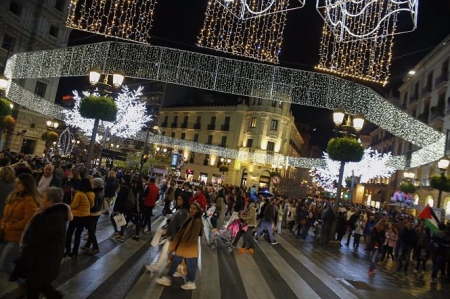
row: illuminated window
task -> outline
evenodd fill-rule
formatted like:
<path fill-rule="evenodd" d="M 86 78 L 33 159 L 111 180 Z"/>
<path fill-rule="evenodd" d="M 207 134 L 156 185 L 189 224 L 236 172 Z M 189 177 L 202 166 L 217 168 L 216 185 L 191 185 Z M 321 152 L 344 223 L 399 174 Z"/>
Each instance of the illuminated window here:
<path fill-rule="evenodd" d="M 278 124 L 278 120 L 271 120 L 270 129 L 270 130 L 277 131 Z"/>
<path fill-rule="evenodd" d="M 270 141 L 268 141 L 267 144 L 267 150 L 270 151 L 274 151 L 275 145 L 275 143 Z"/>
<path fill-rule="evenodd" d="M 256 128 L 257 122 L 257 117 L 252 117 L 251 122 L 251 128 Z"/>

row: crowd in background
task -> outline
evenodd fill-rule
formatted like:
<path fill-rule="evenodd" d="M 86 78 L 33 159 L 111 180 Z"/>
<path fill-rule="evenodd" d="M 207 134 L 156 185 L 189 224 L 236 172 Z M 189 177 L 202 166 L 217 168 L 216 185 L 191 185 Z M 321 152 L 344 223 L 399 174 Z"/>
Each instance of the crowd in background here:
<path fill-rule="evenodd" d="M 431 282 L 436 283 L 439 270 L 443 279 L 450 277 L 450 228 L 442 223 L 434 233 L 423 221 L 394 210 L 387 212 L 360 205 L 344 204 L 335 215 L 332 203 L 314 198 L 291 199 L 270 194 L 253 186 L 248 188 L 229 185 L 215 186 L 202 183 L 185 182 L 166 176 L 158 186 L 154 178 L 121 169 L 114 170 L 90 171 L 81 163 L 57 161 L 50 163 L 38 157 L 12 155 L 6 151 L 0 158 L 0 272 L 8 274 L 9 279 L 18 282 L 18 290 L 30 298 L 38 298 L 41 292 L 49 298 L 61 298 L 62 294 L 51 288 L 51 283 L 58 275 L 60 262 L 64 257 L 77 258 L 82 251 L 91 256 L 101 252 L 96 236 L 97 224 L 102 214 L 109 216 L 113 233 L 111 238 L 123 243 L 125 230 L 129 227 L 133 232 L 132 240 L 139 241 L 141 233 L 154 235 L 152 245 L 159 245 L 160 239 L 166 240 L 163 259 L 154 264 L 148 264 L 147 269 L 154 271 L 160 268 L 167 258 L 171 259 L 172 265 L 167 276 L 158 278 L 157 283 L 168 286 L 183 266 L 188 279 L 182 288 L 188 290 L 195 289 L 195 276 L 198 247 L 196 241 L 203 233 L 203 222 L 216 230 L 223 219 L 226 228 L 237 222 L 232 245 L 237 246 L 242 237 L 242 246 L 237 252 L 243 254 L 254 254 L 255 246 L 261 236 L 274 246 L 278 244 L 276 236 L 282 234 L 293 234 L 298 242 L 313 241 L 325 246 L 337 244 L 358 250 L 361 246 L 370 256 L 369 275 L 374 275 L 376 267 L 390 266 L 408 275 L 410 263 L 414 265 L 413 272 L 423 276 L 430 270 Z M 159 203 L 162 208 L 162 215 L 167 218 L 167 223 L 156 231 L 152 228 L 152 218 Z M 81 244 L 83 231 L 87 231 L 85 244 Z M 41 275 L 48 265 L 51 275 Z M 431 270 L 427 265 L 431 259 Z"/>

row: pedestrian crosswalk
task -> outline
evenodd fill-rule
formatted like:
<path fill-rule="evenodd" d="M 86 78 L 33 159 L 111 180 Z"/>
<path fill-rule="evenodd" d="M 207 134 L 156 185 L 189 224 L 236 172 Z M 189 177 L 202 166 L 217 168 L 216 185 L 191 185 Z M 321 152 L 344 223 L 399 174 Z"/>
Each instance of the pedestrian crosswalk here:
<path fill-rule="evenodd" d="M 337 278 L 333 271 L 328 271 L 327 264 L 333 265 L 332 261 L 321 261 L 304 254 L 299 246 L 305 246 L 296 241 L 294 237 L 288 233 L 275 236 L 279 244 L 274 246 L 262 240 L 257 244 L 254 255 L 247 254 L 229 253 L 225 245 L 219 242 L 216 250 L 211 250 L 208 245 L 208 228 L 205 232 L 206 236 L 200 239 L 201 244 L 196 281 L 197 290 L 187 291 L 180 289 L 183 279 L 175 278 L 171 287 L 163 287 L 155 283 L 155 279 L 168 270 L 164 269 L 157 273 L 151 273 L 145 269 L 145 264 L 157 261 L 161 246 L 151 247 L 150 236 L 144 234 L 139 242 L 131 239 L 134 234 L 132 228 L 126 231 L 124 243 L 111 237 L 112 231 L 108 217 L 102 215 L 99 222 L 97 235 L 100 247 L 100 253 L 94 256 L 80 253 L 77 259 L 64 259 L 61 265 L 61 274 L 53 284 L 70 299 L 91 298 L 106 298 L 110 299 L 159 298 L 203 299 L 212 298 L 252 299 L 337 298 L 376 298 L 375 292 L 370 293 L 362 291 L 346 281 L 347 276 Z M 0 284 L 0 298 L 14 298 L 14 285 L 10 284 L 5 289 L 5 284 Z M 164 216 L 157 216 L 152 218 L 152 226 L 154 230 L 164 226 L 165 220 Z M 355 264 L 349 264 L 350 268 L 358 269 Z M 364 263 L 358 270 L 365 269 Z"/>

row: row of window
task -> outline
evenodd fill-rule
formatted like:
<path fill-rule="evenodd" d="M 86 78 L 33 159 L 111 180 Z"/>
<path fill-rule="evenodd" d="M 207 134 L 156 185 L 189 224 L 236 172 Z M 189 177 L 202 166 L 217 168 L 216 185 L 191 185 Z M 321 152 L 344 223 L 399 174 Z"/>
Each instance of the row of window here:
<path fill-rule="evenodd" d="M 439 76 L 434 80 L 434 72 L 432 71 L 427 74 L 425 86 L 420 90 L 421 81 L 419 79 L 414 85 L 413 95 L 409 96 L 409 91 L 404 93 L 402 101 L 402 105 L 406 105 L 406 103 L 410 103 L 417 100 L 427 93 L 432 91 L 434 87 L 438 86 L 440 83 L 445 82 L 449 80 L 449 71 L 450 59 L 446 59 L 441 66 L 441 72 Z"/>
<path fill-rule="evenodd" d="M 9 11 L 15 15 L 19 17 L 22 17 L 23 11 L 24 10 L 22 5 L 18 2 L 14 0 L 11 0 L 9 8 Z M 53 7 L 57 10 L 63 13 L 66 0 L 55 0 L 54 5 Z"/>
<path fill-rule="evenodd" d="M 277 131 L 278 127 L 278 120 L 271 119 L 269 130 Z M 215 130 L 216 121 L 216 117 L 212 116 L 208 125 L 207 128 L 211 130 Z M 224 130 L 229 130 L 230 122 L 230 117 L 225 117 L 224 123 L 221 129 Z M 193 126 L 194 129 L 201 129 L 201 116 L 197 116 L 196 121 Z M 257 117 L 251 117 L 250 128 L 257 128 L 258 119 Z M 174 116 L 174 120 L 170 125 L 171 128 L 178 128 L 178 116 Z M 189 117 L 185 115 L 183 121 L 181 124 L 180 128 L 187 128 L 188 121 Z M 168 122 L 169 117 L 164 115 L 164 119 L 160 127 L 168 127 L 169 123 Z"/>
<path fill-rule="evenodd" d="M 281 101 L 272 100 L 271 104 L 271 108 L 272 107 L 276 108 L 278 103 L 278 108 L 282 109 L 283 107 L 283 102 Z M 262 104 L 262 100 L 261 98 L 255 99 L 257 98 L 253 98 L 252 106 L 253 105 L 260 105 Z"/>

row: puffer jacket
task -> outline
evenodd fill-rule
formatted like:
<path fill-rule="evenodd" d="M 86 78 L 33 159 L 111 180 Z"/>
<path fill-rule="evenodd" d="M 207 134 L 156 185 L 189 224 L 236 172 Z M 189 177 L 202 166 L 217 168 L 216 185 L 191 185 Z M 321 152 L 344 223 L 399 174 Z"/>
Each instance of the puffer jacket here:
<path fill-rule="evenodd" d="M 5 232 L 4 240 L 11 242 L 19 242 L 23 231 L 31 218 L 37 210 L 38 206 L 37 202 L 29 195 L 22 196 L 24 197 L 19 196 L 14 199 L 9 203 L 5 205 L 4 214 L 2 221 L 2 227 L 4 228 Z"/>
<path fill-rule="evenodd" d="M 95 195 L 87 197 L 86 193 L 79 191 L 77 191 L 70 206 L 71 209 L 74 217 L 86 217 L 90 215 L 90 211 L 91 207 L 93 207 L 94 203 L 94 199 Z"/>

